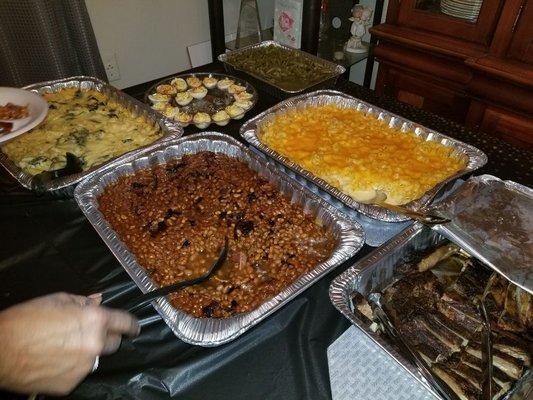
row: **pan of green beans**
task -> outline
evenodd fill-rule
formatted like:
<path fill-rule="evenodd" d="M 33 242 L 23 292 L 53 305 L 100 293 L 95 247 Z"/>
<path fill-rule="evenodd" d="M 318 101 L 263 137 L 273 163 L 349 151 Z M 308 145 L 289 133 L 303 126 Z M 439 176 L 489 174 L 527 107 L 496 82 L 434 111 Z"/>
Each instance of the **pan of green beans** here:
<path fill-rule="evenodd" d="M 260 86 L 268 91 L 274 87 L 281 94 L 291 94 L 300 93 L 311 89 L 326 88 L 334 85 L 338 76 L 345 72 L 345 68 L 334 63 L 324 60 L 305 52 L 282 45 L 274 41 L 266 41 L 220 55 L 218 59 L 223 62 L 228 72 L 240 71 L 252 77 L 261 82 Z M 270 88 L 264 87 L 266 83 Z"/>

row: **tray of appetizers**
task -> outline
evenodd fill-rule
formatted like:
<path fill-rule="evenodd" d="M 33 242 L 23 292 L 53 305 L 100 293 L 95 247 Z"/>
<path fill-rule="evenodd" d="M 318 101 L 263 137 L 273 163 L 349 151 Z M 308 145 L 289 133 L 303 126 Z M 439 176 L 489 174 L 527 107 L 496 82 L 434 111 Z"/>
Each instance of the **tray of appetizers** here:
<path fill-rule="evenodd" d="M 241 136 L 254 147 L 275 161 L 287 172 L 342 202 L 349 207 L 365 215 L 381 221 L 393 222 L 404 221 L 409 219 L 376 204 L 381 202 L 404 206 L 413 210 L 420 210 L 429 204 L 437 193 L 458 177 L 481 168 L 487 161 L 486 155 L 477 148 L 436 132 L 341 92 L 330 90 L 321 90 L 285 100 L 244 123 L 240 130 Z"/>
<path fill-rule="evenodd" d="M 48 103 L 48 114 L 40 125 L 0 146 L 0 163 L 23 187 L 43 192 L 51 192 L 57 195 L 71 195 L 75 184 L 99 168 L 126 153 L 170 137 L 180 137 L 183 133 L 183 129 L 171 120 L 155 112 L 151 108 L 95 77 L 78 76 L 33 84 L 22 88 L 42 96 Z"/>
<path fill-rule="evenodd" d="M 225 263 L 210 280 L 151 303 L 178 337 L 189 343 L 204 346 L 215 346 L 231 341 L 281 307 L 358 252 L 364 242 L 364 232 L 357 222 L 348 219 L 327 203 L 283 174 L 278 169 L 234 139 L 218 133 L 208 132 L 155 144 L 121 159 L 87 179 L 77 187 L 75 197 L 82 211 L 140 289 L 147 293 L 169 280 L 175 281 L 198 273 L 195 269 L 209 264 L 226 236 L 228 240 L 228 256 Z"/>
<path fill-rule="evenodd" d="M 256 104 L 258 96 L 254 87 L 244 80 L 228 75 L 213 73 L 194 73 L 174 76 L 161 81 L 153 85 L 145 94 L 144 101 L 151 104 L 152 109 L 177 122 L 183 127 L 194 125 L 200 129 L 205 129 L 213 123 L 219 126 L 226 126 L 231 119 L 239 120 Z"/>

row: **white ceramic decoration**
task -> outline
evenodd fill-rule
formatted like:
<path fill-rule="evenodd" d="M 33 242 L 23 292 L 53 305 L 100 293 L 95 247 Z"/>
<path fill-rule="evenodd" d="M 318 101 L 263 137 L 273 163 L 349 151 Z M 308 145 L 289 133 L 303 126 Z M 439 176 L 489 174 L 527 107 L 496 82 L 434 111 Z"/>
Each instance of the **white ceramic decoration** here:
<path fill-rule="evenodd" d="M 355 5 L 352 10 L 352 15 L 349 19 L 352 23 L 350 31 L 352 36 L 346 44 L 346 51 L 354 53 L 364 53 L 368 51 L 368 47 L 362 43 L 362 37 L 366 34 L 367 27 L 371 25 L 371 20 L 373 12 L 373 9 L 367 6 L 359 5 Z"/>

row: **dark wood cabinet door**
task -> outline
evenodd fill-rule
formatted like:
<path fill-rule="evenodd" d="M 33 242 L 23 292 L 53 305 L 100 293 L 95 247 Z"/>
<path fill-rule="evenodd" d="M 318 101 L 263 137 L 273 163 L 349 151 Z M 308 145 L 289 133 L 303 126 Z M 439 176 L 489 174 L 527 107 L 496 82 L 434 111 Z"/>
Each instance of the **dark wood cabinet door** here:
<path fill-rule="evenodd" d="M 533 0 L 525 1 L 520 11 L 510 45 L 508 53 L 508 57 L 523 62 L 533 64 Z"/>
<path fill-rule="evenodd" d="M 397 25 L 409 27 L 421 31 L 427 31 L 486 46 L 490 44 L 491 37 L 496 25 L 504 0 L 484 0 L 476 21 L 471 21 L 446 15 L 438 10 L 426 10 L 420 7 L 421 0 L 402 0 L 398 8 L 398 14 Z"/>

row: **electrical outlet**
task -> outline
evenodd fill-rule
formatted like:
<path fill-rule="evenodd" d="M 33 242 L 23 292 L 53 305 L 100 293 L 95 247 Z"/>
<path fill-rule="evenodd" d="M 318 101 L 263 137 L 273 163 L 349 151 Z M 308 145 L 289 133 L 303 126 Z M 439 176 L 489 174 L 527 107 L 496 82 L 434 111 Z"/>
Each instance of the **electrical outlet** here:
<path fill-rule="evenodd" d="M 109 82 L 111 82 L 116 81 L 120 79 L 120 72 L 117 60 L 116 55 L 115 53 L 110 53 L 104 57 L 103 61 L 105 69 Z"/>

